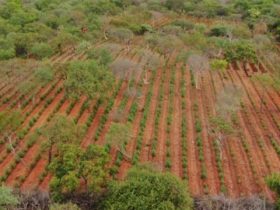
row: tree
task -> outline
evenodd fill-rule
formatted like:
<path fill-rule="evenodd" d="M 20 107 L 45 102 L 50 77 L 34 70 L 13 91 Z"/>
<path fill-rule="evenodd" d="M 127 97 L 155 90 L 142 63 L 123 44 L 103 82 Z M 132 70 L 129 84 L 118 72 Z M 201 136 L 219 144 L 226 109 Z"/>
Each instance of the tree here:
<path fill-rule="evenodd" d="M 74 194 L 81 188 L 80 182 L 81 178 L 84 182 L 84 185 L 86 189 L 86 193 L 97 193 L 101 191 L 106 185 L 108 176 L 108 170 L 107 166 L 109 159 L 108 154 L 105 149 L 96 145 L 90 145 L 85 151 L 77 145 L 67 143 L 62 145 L 59 153 L 54 159 L 49 167 L 53 175 L 53 177 L 50 183 L 50 187 L 54 200 L 59 200 L 68 194 Z"/>
<path fill-rule="evenodd" d="M 216 101 L 216 106 L 217 114 L 227 121 L 229 122 L 231 119 L 232 114 L 236 112 L 240 109 L 240 104 L 241 104 L 244 93 L 242 88 L 240 86 L 236 86 L 229 84 L 230 85 L 226 85 L 222 91 L 218 93 L 218 95 Z"/>
<path fill-rule="evenodd" d="M 242 89 L 240 87 L 231 85 L 226 85 L 224 89 L 219 93 L 218 94 L 216 101 L 216 109 L 217 111 L 216 116 L 212 117 L 210 121 L 210 134 L 214 137 L 217 144 L 220 150 L 220 154 L 222 155 L 221 150 L 223 143 L 226 139 L 229 136 L 234 134 L 235 132 L 233 125 L 233 120 L 236 113 L 240 108 L 241 100 L 242 102 L 243 93 Z"/>
<path fill-rule="evenodd" d="M 132 40 L 134 36 L 132 31 L 126 28 L 111 28 L 108 32 L 108 37 L 120 42 L 121 42 L 127 45 L 127 50 L 131 49 L 130 48 L 129 46 L 131 41 Z"/>
<path fill-rule="evenodd" d="M 226 60 L 220 59 L 213 59 L 210 64 L 211 68 L 211 70 L 221 72 L 224 76 L 225 71 L 226 71 L 228 66 L 228 62 Z"/>
<path fill-rule="evenodd" d="M 105 66 L 99 65 L 96 61 L 92 60 L 88 60 L 86 61 L 75 61 L 70 63 L 67 70 L 66 75 L 66 80 L 64 84 L 66 91 L 68 97 L 74 99 L 80 98 L 82 96 L 86 96 L 90 98 L 108 98 L 109 94 L 114 87 L 114 79 L 112 74 Z"/>
<path fill-rule="evenodd" d="M 208 71 L 210 69 L 208 57 L 204 56 L 205 55 L 194 54 L 192 55 L 190 55 L 188 59 L 188 63 L 190 67 L 191 71 L 193 71 L 195 75 L 196 85 L 197 90 L 199 87 L 199 79 L 204 71 Z"/>
<path fill-rule="evenodd" d="M 127 123 L 126 124 L 118 123 L 112 123 L 112 124 L 107 134 L 106 135 L 106 142 L 114 148 L 123 155 L 129 159 L 131 158 L 127 156 L 125 152 L 125 145 L 131 140 L 132 136 L 132 128 L 131 124 Z"/>
<path fill-rule="evenodd" d="M 114 180 L 109 187 L 108 195 L 104 201 L 104 209 L 120 210 L 133 209 L 151 210 L 170 209 L 185 210 L 192 209 L 192 200 L 188 192 L 186 191 L 187 187 L 180 179 L 169 173 L 161 173 L 149 166 L 137 166 L 131 169 L 130 169 L 124 181 L 120 182 Z"/>
<path fill-rule="evenodd" d="M 0 133 L 4 140 L 5 141 L 7 141 L 12 150 L 13 153 L 16 154 L 16 152 L 13 146 L 13 142 L 17 137 L 16 129 L 21 125 L 23 119 L 20 112 L 18 111 L 7 110 L 3 112 L 0 112 Z"/>
<path fill-rule="evenodd" d="M 266 178 L 266 182 L 268 186 L 271 190 L 275 191 L 278 198 L 276 199 L 278 199 L 276 204 L 277 210 L 280 210 L 280 173 L 275 173 L 267 177 Z"/>
<path fill-rule="evenodd" d="M 16 52 L 15 51 L 15 47 L 12 41 L 11 40 L 6 38 L 6 39 L 0 37 L 0 60 L 4 60 L 9 59 L 15 57 Z"/>
<path fill-rule="evenodd" d="M 165 5 L 168 9 L 173 10 L 179 12 L 179 11 L 183 11 L 184 7 L 184 5 L 185 1 L 183 0 L 167 0 L 165 4 Z"/>
<path fill-rule="evenodd" d="M 66 144 L 70 144 L 79 145 L 79 141 L 83 136 L 84 132 L 83 128 L 75 124 L 74 120 L 62 115 L 56 115 L 50 122 L 43 127 L 41 131 L 42 135 L 46 138 L 46 140 L 42 146 L 48 150 L 48 162 L 51 163 L 54 150 L 56 148 L 58 152 L 63 149 L 63 145 Z"/>
<path fill-rule="evenodd" d="M 249 42 L 245 41 L 233 41 L 235 42 L 230 42 L 228 46 L 226 47 L 225 52 L 225 57 L 228 61 L 229 62 L 239 61 L 242 62 L 244 71 L 245 70 L 247 70 L 248 61 L 249 62 L 255 63 L 257 60 L 257 58 L 255 50 L 253 46 Z"/>
<path fill-rule="evenodd" d="M 153 52 L 150 50 L 149 50 L 143 49 L 145 50 L 140 50 L 139 53 L 143 60 L 144 65 L 145 77 L 143 78 L 144 82 L 144 84 L 148 84 L 148 71 L 154 71 L 160 66 L 161 60 L 160 54 Z"/>
<path fill-rule="evenodd" d="M 50 57 L 53 53 L 53 49 L 48 45 L 50 44 L 44 43 L 36 43 L 32 46 L 31 50 L 31 54 L 35 56 L 37 59 L 41 59 Z"/>
<path fill-rule="evenodd" d="M 110 67 L 113 73 L 118 79 L 122 79 L 127 80 L 129 81 L 134 79 L 138 76 L 141 75 L 142 68 L 135 62 L 129 59 L 123 58 L 125 59 L 119 58 L 121 59 L 116 59 L 111 65 Z"/>
<path fill-rule="evenodd" d="M 111 54 L 109 50 L 105 48 L 100 48 L 96 49 L 92 49 L 87 51 L 88 58 L 91 59 L 97 60 L 99 64 L 106 66 L 107 66 L 111 63 L 113 59 Z"/>
<path fill-rule="evenodd" d="M 4 186 L 0 186 L 0 210 L 5 210 L 10 208 L 16 206 L 19 202 L 18 198 L 13 194 L 12 189 L 9 188 Z"/>
<path fill-rule="evenodd" d="M 33 105 L 34 105 L 36 101 L 36 97 L 37 93 L 32 91 L 33 90 L 37 88 L 39 86 L 44 86 L 52 81 L 53 81 L 54 75 L 54 73 L 52 67 L 47 63 L 45 63 L 36 68 L 36 69 L 34 72 L 34 76 L 32 79 L 28 80 L 26 80 L 19 85 L 19 91 L 24 95 L 31 92 L 32 96 L 32 101 Z M 19 104 L 19 109 L 21 106 L 21 104 Z"/>
<path fill-rule="evenodd" d="M 54 38 L 51 40 L 50 44 L 56 53 L 57 52 L 61 53 L 65 52 L 66 49 L 70 47 L 70 48 L 75 49 L 74 45 L 75 46 L 78 43 L 79 39 L 75 36 L 69 33 L 64 31 L 60 31 L 58 35 Z"/>

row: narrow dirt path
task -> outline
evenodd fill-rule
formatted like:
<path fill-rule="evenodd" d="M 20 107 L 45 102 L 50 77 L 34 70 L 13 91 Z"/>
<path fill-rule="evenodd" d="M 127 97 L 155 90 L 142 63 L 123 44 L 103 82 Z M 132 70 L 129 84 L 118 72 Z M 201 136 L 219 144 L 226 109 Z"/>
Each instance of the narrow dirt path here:
<path fill-rule="evenodd" d="M 173 113 L 173 118 L 171 130 L 171 139 L 170 137 L 171 145 L 170 143 L 171 149 L 171 157 L 172 165 L 171 169 L 172 173 L 180 177 L 184 176 L 183 175 L 182 166 L 182 144 L 181 131 L 182 117 L 181 100 L 180 93 L 181 95 L 180 87 L 181 69 L 182 64 L 178 65 L 177 63 L 176 68 L 173 69 L 175 76 L 175 83 L 174 90 L 175 96 L 174 94 Z"/>
<path fill-rule="evenodd" d="M 194 128 L 194 120 L 192 106 L 193 108 L 193 103 L 195 99 L 194 91 L 192 90 L 193 88 L 191 82 L 191 73 L 189 69 L 187 69 L 186 79 L 187 83 L 186 105 L 187 115 L 187 121 L 188 129 L 187 134 L 188 140 L 189 140 L 187 145 L 188 149 L 188 167 L 189 187 L 191 192 L 193 196 L 198 196 L 202 194 L 203 194 L 203 185 L 201 180 L 200 177 L 201 172 L 200 171 L 200 164 L 198 160 L 198 153 L 195 140 L 196 136 Z"/>

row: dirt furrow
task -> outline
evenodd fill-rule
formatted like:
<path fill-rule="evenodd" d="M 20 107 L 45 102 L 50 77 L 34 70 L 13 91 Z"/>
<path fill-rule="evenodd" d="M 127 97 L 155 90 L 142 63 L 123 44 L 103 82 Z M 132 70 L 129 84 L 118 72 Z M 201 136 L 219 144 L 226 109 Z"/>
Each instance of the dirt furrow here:
<path fill-rule="evenodd" d="M 180 87 L 181 69 L 182 64 L 177 64 L 173 71 L 175 71 L 175 84 L 174 88 L 175 92 L 174 93 L 173 114 L 173 120 L 172 122 L 170 143 L 171 149 L 171 158 L 172 164 L 171 171 L 178 176 L 181 177 L 183 176 L 182 165 L 182 143 L 181 132 L 182 116 L 181 101 L 180 92 L 181 94 Z"/>
<path fill-rule="evenodd" d="M 242 147 L 240 140 L 236 137 L 230 137 L 226 143 L 228 144 L 229 149 L 233 162 L 238 164 L 236 165 L 239 167 L 235 167 L 235 172 L 237 176 L 238 185 L 239 184 L 243 186 L 240 190 L 240 194 L 243 195 L 249 195 L 254 189 L 255 184 L 253 176 L 248 162 L 247 157 Z M 213 74 L 213 79 L 216 92 L 218 94 L 219 91 L 223 90 L 224 86 L 224 82 L 218 74 Z"/>
<path fill-rule="evenodd" d="M 193 116 L 193 108 L 192 110 L 194 100 L 195 100 L 193 88 L 191 82 L 191 73 L 189 69 L 187 69 L 187 73 L 186 77 L 187 85 L 186 104 L 187 116 L 187 120 L 188 132 L 187 130 L 188 142 L 187 146 L 188 148 L 188 167 L 189 187 L 191 192 L 193 196 L 197 196 L 203 194 L 202 181 L 200 178 L 200 164 L 198 160 L 198 153 L 195 140 L 196 136 L 194 128 L 194 122 L 195 120 Z"/>

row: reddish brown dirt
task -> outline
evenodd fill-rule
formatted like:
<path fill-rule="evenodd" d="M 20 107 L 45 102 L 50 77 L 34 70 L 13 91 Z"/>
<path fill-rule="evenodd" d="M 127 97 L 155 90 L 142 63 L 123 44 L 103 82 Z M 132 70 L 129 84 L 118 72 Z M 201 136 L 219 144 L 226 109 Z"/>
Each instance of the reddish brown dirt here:
<path fill-rule="evenodd" d="M 90 127 L 89 128 L 87 133 L 85 137 L 82 142 L 82 147 L 85 148 L 92 142 L 92 138 L 94 137 L 95 132 L 98 127 L 99 122 L 104 112 L 105 107 L 99 107 L 99 108 L 95 117 Z M 121 96 L 124 92 L 127 86 L 125 85 L 128 83 L 124 82 L 123 81 L 122 86 L 118 94 L 117 93 L 117 98 Z"/>
<path fill-rule="evenodd" d="M 43 171 L 44 171 L 46 164 L 48 164 L 47 158 L 45 157 L 46 158 L 41 158 L 38 162 L 35 167 L 27 177 L 23 184 L 22 183 L 21 190 L 24 190 L 33 189 L 37 187 L 39 183 L 39 179 L 38 175 Z"/>
<path fill-rule="evenodd" d="M 245 152 L 243 151 L 241 143 L 239 139 L 235 137 L 231 137 L 227 142 L 229 153 L 232 153 L 231 157 L 234 163 L 238 167 L 235 167 L 235 172 L 237 177 L 237 181 L 239 185 L 242 185 L 242 188 L 240 188 L 240 195 L 247 195 L 251 192 L 253 191 L 255 185 L 253 176 L 246 156 Z M 221 77 L 217 74 L 213 74 L 213 78 L 215 90 L 215 92 L 217 92 L 223 89 L 223 84 L 221 80 Z"/>
<path fill-rule="evenodd" d="M 54 90 L 50 92 L 48 96 L 47 96 L 45 100 L 41 101 L 37 107 L 33 110 L 29 117 L 27 117 L 27 118 L 23 123 L 21 127 L 23 128 L 27 126 L 31 118 L 38 113 L 41 109 L 45 109 L 44 105 L 46 100 L 49 98 L 54 96 L 58 87 L 58 85 Z M 23 145 L 23 141 L 19 142 L 19 143 L 15 149 L 17 150 L 17 149 L 22 147 Z M 1 151 L 1 157 L 8 155 L 6 154 L 6 150 L 5 150 L 3 155 Z M 2 164 L 4 164 L 5 161 L 3 161 L 1 165 L 0 163 L 0 168 Z M 11 153 L 10 154 L 11 156 Z"/>
<path fill-rule="evenodd" d="M 154 160 L 163 170 L 165 167 L 165 162 L 166 154 L 165 156 L 166 146 L 166 140 L 167 136 L 166 129 L 166 121 L 168 113 L 169 100 L 168 95 L 169 97 L 169 86 L 171 75 L 171 69 L 170 65 L 172 61 L 172 57 L 170 57 L 165 70 L 163 88 L 164 96 L 162 104 L 161 116 L 159 122 L 158 143 L 157 141 L 156 155 L 154 159 Z M 171 55 L 174 56 L 174 53 Z"/>
<path fill-rule="evenodd" d="M 21 187 L 21 189 L 32 189 L 38 186 L 39 184 L 39 179 L 38 174 L 40 174 L 44 171 L 47 164 L 48 164 L 47 157 L 47 153 L 45 153 L 41 159 L 40 159 L 32 170 L 28 175 L 26 179 L 23 183 Z M 61 114 L 66 114 L 67 109 L 71 103 L 70 101 L 66 100 L 59 110 L 58 112 Z M 71 114 L 70 115 L 71 117 Z"/>
<path fill-rule="evenodd" d="M 181 128 L 182 118 L 181 99 L 180 95 L 181 93 L 180 88 L 181 68 L 182 64 L 176 66 L 176 69 L 173 69 L 175 75 L 174 98 L 174 102 L 172 106 L 173 106 L 173 119 L 171 127 L 172 127 L 171 132 L 171 136 L 170 141 L 171 141 L 170 145 L 171 151 L 171 160 L 172 164 L 171 171 L 178 176 L 181 177 L 183 176 L 182 165 L 182 147 Z"/>
<path fill-rule="evenodd" d="M 262 96 L 257 89 L 253 82 L 249 80 L 247 83 L 243 82 L 245 89 L 246 87 L 246 91 L 248 98 L 248 104 L 250 99 L 252 106 L 251 105 L 251 110 L 248 110 L 249 113 L 253 112 L 252 116 L 255 120 L 256 124 L 254 122 L 254 128 L 259 130 L 259 132 L 258 134 L 262 132 L 260 126 L 264 123 L 266 129 L 262 129 L 264 134 L 266 130 L 271 130 L 268 132 L 266 132 L 266 135 L 273 134 L 276 136 L 277 136 L 275 132 L 273 130 L 276 126 L 274 123 L 274 122 L 269 123 L 267 119 L 269 118 L 265 117 L 258 117 L 263 114 L 267 116 L 270 115 L 271 117 L 271 112 L 266 105 L 263 111 L 260 111 L 261 98 Z M 242 79 L 242 75 L 238 75 L 240 80 L 241 77 Z M 267 143 L 270 144 L 270 142 L 271 141 L 267 140 Z M 254 108 L 254 105 L 257 105 L 257 108 Z M 264 137 L 265 134 L 262 135 L 264 136 L 259 136 L 264 138 L 265 136 Z M 270 153 L 271 154 L 273 154 L 272 150 Z M 248 96 L 250 95 L 251 97 Z M 277 132 L 277 127 L 276 130 Z"/>
<path fill-rule="evenodd" d="M 117 110 L 121 103 L 125 95 L 125 91 L 128 89 L 129 81 L 127 81 L 122 85 L 127 85 L 122 89 L 121 90 L 123 91 L 120 91 L 115 100 L 112 109 L 112 111 Z M 100 136 L 96 144 L 103 145 L 105 144 L 105 138 L 106 134 L 109 130 L 111 123 L 112 125 L 113 120 L 109 117 L 109 118 L 105 124 Z M 131 105 L 132 105 L 133 101 L 136 98 L 132 97 L 129 97 L 128 101 L 130 105 L 130 106 L 126 106 L 128 105 L 126 104 L 124 111 L 123 109 L 124 116 L 127 116 L 129 111 Z M 134 54 L 131 59 L 138 63 L 140 62 L 140 58 Z M 137 85 L 141 77 L 141 75 L 139 75 L 135 80 L 135 86 Z M 131 100 L 131 103 L 130 102 Z"/>
<path fill-rule="evenodd" d="M 49 94 L 46 98 L 45 100 L 41 101 L 40 102 L 38 106 L 34 108 L 29 116 L 29 117 L 26 118 L 23 124 L 23 128 L 24 127 L 29 123 L 30 119 L 38 113 L 40 112 L 40 110 L 45 108 L 44 106 L 47 100 L 55 96 L 56 93 L 60 86 L 61 88 L 62 84 L 62 81 L 60 81 L 56 86 Z"/>
<path fill-rule="evenodd" d="M 70 113 L 70 116 L 73 118 L 77 117 L 81 108 L 83 104 L 86 100 L 86 97 L 81 97 L 81 98 L 74 106 Z"/>
<path fill-rule="evenodd" d="M 159 93 L 160 83 L 162 71 L 162 68 L 159 69 L 155 71 L 157 71 L 155 80 L 153 81 L 149 81 L 153 83 L 153 88 L 152 92 L 154 93 L 151 100 L 150 113 L 146 123 L 146 128 L 144 132 L 143 137 L 142 148 L 140 152 L 140 156 L 139 158 L 141 162 L 147 162 L 151 156 L 151 149 L 152 143 L 151 143 L 154 126 L 155 112 L 157 105 L 157 101 Z"/>
<path fill-rule="evenodd" d="M 245 120 L 244 113 L 240 112 L 239 111 L 238 117 L 239 115 L 239 119 L 240 127 L 243 128 L 244 141 L 246 141 L 249 146 L 249 156 L 252 160 L 252 164 L 256 171 L 254 174 L 255 180 L 256 178 L 257 192 L 259 192 L 261 187 L 263 189 L 268 193 L 266 185 L 264 184 L 264 180 L 261 178 L 263 173 L 265 173 L 265 164 L 262 158 L 259 158 L 263 156 L 262 155 L 257 145 L 257 141 L 255 143 L 250 133 L 249 127 L 250 122 L 246 123 Z M 239 74 L 243 73 L 241 72 L 243 71 L 236 71 L 235 70 L 236 74 L 231 74 L 229 75 L 233 78 L 234 84 L 239 84 L 245 86 L 246 86 L 246 81 L 242 83 L 238 82 L 236 77 L 234 76 L 240 76 Z M 228 72 L 231 73 L 231 71 Z"/>
<path fill-rule="evenodd" d="M 198 160 L 198 153 L 196 144 L 195 140 L 196 136 L 194 128 L 194 119 L 192 107 L 193 107 L 193 103 L 195 98 L 194 95 L 194 91 L 192 91 L 193 88 L 191 84 L 191 73 L 189 69 L 187 69 L 187 73 L 186 77 L 187 85 L 186 104 L 187 114 L 187 122 L 188 128 L 187 132 L 188 142 L 187 146 L 188 148 L 188 168 L 189 186 L 191 193 L 195 196 L 197 196 L 203 194 L 202 182 L 200 178 L 200 164 Z"/>
<path fill-rule="evenodd" d="M 83 124 L 86 123 L 87 120 L 90 114 L 90 108 L 94 106 L 96 102 L 97 101 L 92 101 L 90 104 L 88 109 L 86 109 L 80 118 L 78 122 L 79 124 Z"/>
<path fill-rule="evenodd" d="M 39 188 L 44 190 L 48 190 L 49 188 L 49 183 L 51 180 L 52 177 L 49 173 L 40 185 Z"/>
<path fill-rule="evenodd" d="M 206 92 L 207 86 L 206 89 L 202 89 L 197 91 L 197 101 L 199 109 L 201 125 L 202 125 L 202 133 L 204 156 L 207 173 L 207 180 L 206 180 L 208 188 L 210 194 L 219 194 L 220 184 L 218 177 L 217 167 L 215 159 L 215 155 L 212 142 L 208 135 L 209 128 L 207 117 L 207 107 L 205 107 L 211 105 L 211 100 Z M 201 80 L 203 84 L 204 77 L 203 74 Z"/>
<path fill-rule="evenodd" d="M 126 148 L 126 150 L 127 154 L 131 157 L 133 156 L 133 152 L 135 148 L 136 144 L 136 140 L 137 134 L 139 130 L 139 125 L 142 117 L 142 113 L 141 109 L 143 108 L 139 108 L 132 126 L 133 139 L 129 142 Z M 119 169 L 119 172 L 118 177 L 120 178 L 124 178 L 125 174 L 126 174 L 127 170 L 131 165 L 132 164 L 124 160 L 121 165 Z M 138 106 L 140 107 L 144 107 L 145 102 L 148 91 L 148 85 L 145 85 L 143 90 L 142 92 L 143 96 L 138 100 Z M 151 82 L 150 83 L 151 85 Z"/>
<path fill-rule="evenodd" d="M 62 100 L 64 93 L 62 92 L 58 94 L 53 101 L 47 108 L 35 124 L 31 129 L 31 132 L 35 130 L 37 128 L 42 126 L 47 119 L 48 117 L 53 111 L 59 102 L 61 100 Z M 25 170 L 26 170 L 26 167 L 21 161 L 12 172 L 6 181 L 7 185 L 11 186 L 16 179 L 22 175 L 23 175 Z M 31 163 L 35 155 L 40 148 L 40 144 L 41 143 L 37 142 L 30 148 L 24 157 L 23 160 L 24 163 Z M 28 134 L 27 137 L 21 142 L 25 142 L 27 138 L 28 140 Z"/>
<path fill-rule="evenodd" d="M 227 190 L 228 195 L 232 197 L 236 197 L 239 195 L 240 189 L 239 191 L 238 179 L 234 170 L 235 170 L 236 166 L 230 154 L 230 149 L 227 143 L 225 145 L 221 150 L 222 160 L 222 164 L 225 182 L 225 183 Z M 216 115 L 215 101 L 216 99 L 216 90 L 215 90 L 213 78 L 211 72 L 207 72 L 208 76 L 206 80 L 206 85 L 205 90 L 207 91 L 207 95 L 209 95 L 211 107 L 212 111 L 210 111 L 211 114 Z"/>

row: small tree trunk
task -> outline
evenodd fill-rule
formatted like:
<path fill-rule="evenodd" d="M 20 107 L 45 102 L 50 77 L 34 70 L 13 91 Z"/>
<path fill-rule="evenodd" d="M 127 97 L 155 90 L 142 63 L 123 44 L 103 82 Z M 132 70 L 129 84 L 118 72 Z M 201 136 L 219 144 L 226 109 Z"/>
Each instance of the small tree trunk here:
<path fill-rule="evenodd" d="M 32 100 L 33 107 L 35 105 L 36 99 L 35 95 L 33 95 Z"/>
<path fill-rule="evenodd" d="M 52 158 L 52 149 L 53 145 L 51 145 L 49 150 L 48 153 L 48 162 L 50 165 Z"/>
<path fill-rule="evenodd" d="M 104 39 L 107 40 L 108 40 L 108 38 L 106 34 L 106 30 L 104 30 L 103 33 Z"/>
<path fill-rule="evenodd" d="M 143 80 L 144 84 L 147 84 L 145 85 L 149 84 L 148 79 L 148 73 L 146 69 L 145 71 L 145 76 Z"/>

